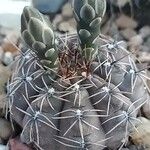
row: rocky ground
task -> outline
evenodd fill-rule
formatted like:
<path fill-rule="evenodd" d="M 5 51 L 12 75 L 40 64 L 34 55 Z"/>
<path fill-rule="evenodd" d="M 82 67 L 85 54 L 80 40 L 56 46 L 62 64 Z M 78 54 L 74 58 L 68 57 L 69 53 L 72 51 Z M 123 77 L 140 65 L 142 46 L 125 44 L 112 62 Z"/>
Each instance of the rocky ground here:
<path fill-rule="evenodd" d="M 150 65 L 150 15 L 149 9 L 145 8 L 150 8 L 150 4 L 145 3 L 141 5 L 135 3 L 135 5 L 130 5 L 129 0 L 120 1 L 114 0 L 108 8 L 108 12 L 105 16 L 103 20 L 101 32 L 106 35 L 113 37 L 116 41 L 123 40 L 126 46 L 136 57 L 136 61 Z M 7 147 L 11 147 L 11 150 L 31 150 L 27 146 L 22 144 L 17 138 L 13 139 L 12 138 L 14 134 L 10 121 L 6 117 L 5 107 L 7 102 L 6 88 L 6 84 L 11 74 L 11 68 L 15 57 L 19 52 L 20 38 L 20 34 L 14 30 L 10 29 L 0 26 L 0 150 L 5 150 L 10 148 Z M 150 150 L 150 107 L 150 103 L 147 103 L 143 108 L 143 112 L 144 116 L 139 118 L 142 122 L 137 128 L 139 131 L 131 134 L 131 142 L 127 144 L 127 148 L 123 150 Z M 62 8 L 60 12 L 54 15 L 51 19 L 58 34 L 66 34 L 66 36 L 71 33 L 76 33 L 76 23 L 73 17 L 73 13 L 70 4 L 66 3 Z"/>

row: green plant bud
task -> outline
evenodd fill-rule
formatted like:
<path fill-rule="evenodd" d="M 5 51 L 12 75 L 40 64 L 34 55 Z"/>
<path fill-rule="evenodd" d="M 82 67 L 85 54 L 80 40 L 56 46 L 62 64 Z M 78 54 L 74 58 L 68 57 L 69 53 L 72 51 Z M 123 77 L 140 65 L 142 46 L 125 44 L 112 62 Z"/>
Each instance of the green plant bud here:
<path fill-rule="evenodd" d="M 27 45 L 30 45 L 28 46 L 32 47 L 32 43 L 33 44 L 35 40 L 33 36 L 26 30 L 24 32 L 23 30 L 22 36 Z"/>
<path fill-rule="evenodd" d="M 35 8 L 29 7 L 25 7 L 23 11 L 23 13 L 21 17 L 21 27 L 22 35 L 23 39 L 28 46 L 36 53 L 40 60 L 44 60 L 49 63 L 44 63 L 45 68 L 46 67 L 51 66 L 52 68 L 57 66 L 56 63 L 58 53 L 56 49 L 55 48 L 55 36 L 53 31 L 52 26 L 48 18 L 43 15 L 37 10 Z M 53 49 L 53 55 L 50 57 L 46 57 L 46 53 L 49 49 Z M 48 66 L 45 66 L 45 64 L 48 64 Z M 52 65 L 49 65 L 50 64 Z"/>
<path fill-rule="evenodd" d="M 88 23 L 93 19 L 95 18 L 95 11 L 92 6 L 88 5 L 90 4 L 87 4 L 83 5 L 80 11 L 80 15 L 81 19 L 82 19 L 86 22 Z"/>
<path fill-rule="evenodd" d="M 31 17 L 30 21 L 29 22 L 29 31 L 33 36 L 35 39 L 35 40 L 43 42 L 42 41 L 42 37 L 38 35 L 42 35 L 42 30 L 43 26 L 41 21 L 35 18 Z"/>
<path fill-rule="evenodd" d="M 86 57 L 85 56 L 83 57 L 90 59 L 88 58 L 94 59 L 95 55 L 96 56 L 95 52 L 97 52 L 97 46 L 94 41 L 95 41 L 100 33 L 100 28 L 102 17 L 104 16 L 106 9 L 106 0 L 74 0 L 73 5 L 74 14 L 77 22 L 77 30 L 81 47 L 81 49 L 85 51 L 85 46 L 88 51 L 88 52 L 80 53 L 85 54 L 86 54 Z M 90 48 L 92 51 L 94 48 L 94 54 L 93 51 L 89 53 Z M 90 56 L 87 56 L 89 54 Z M 91 54 L 93 55 L 92 57 Z"/>
<path fill-rule="evenodd" d="M 79 34 L 79 35 L 81 38 L 81 40 L 85 40 L 91 36 L 91 34 L 88 30 L 84 29 L 80 29 Z"/>
<path fill-rule="evenodd" d="M 99 17 L 95 19 L 90 23 L 90 27 L 92 28 L 96 28 L 94 27 L 100 26 L 101 20 L 102 20 L 101 17 Z"/>
<path fill-rule="evenodd" d="M 43 31 L 42 35 L 43 41 L 45 44 L 46 45 L 50 47 L 52 46 L 50 45 L 54 45 L 54 35 L 53 31 L 49 28 L 45 28 Z"/>

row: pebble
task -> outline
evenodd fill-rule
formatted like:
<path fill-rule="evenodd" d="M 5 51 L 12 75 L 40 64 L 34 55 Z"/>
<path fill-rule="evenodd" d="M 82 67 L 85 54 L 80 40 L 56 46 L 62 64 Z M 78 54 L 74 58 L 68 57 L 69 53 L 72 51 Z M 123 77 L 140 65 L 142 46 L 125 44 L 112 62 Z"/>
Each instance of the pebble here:
<path fill-rule="evenodd" d="M 132 49 L 136 49 L 136 48 L 141 46 L 143 42 L 143 37 L 142 39 L 141 35 L 138 35 L 134 36 L 130 39 L 129 44 L 131 48 L 132 46 Z"/>
<path fill-rule="evenodd" d="M 18 41 L 19 35 L 17 32 L 13 31 L 10 32 L 10 33 L 6 35 L 5 39 L 3 41 L 2 45 L 1 45 L 5 53 L 6 52 L 16 53 L 16 51 L 18 51 L 17 47 L 13 45 L 16 45 Z"/>
<path fill-rule="evenodd" d="M 136 131 L 132 132 L 131 135 L 131 139 L 134 144 L 138 146 L 144 145 L 143 146 L 147 149 L 145 150 L 150 150 L 150 120 L 147 119 L 143 117 L 139 117 L 138 120 L 139 118 L 142 123 L 139 123 L 136 128 L 137 128 L 138 132 Z"/>
<path fill-rule="evenodd" d="M 142 51 L 138 52 L 139 57 L 138 58 L 139 62 L 144 63 L 145 62 L 149 63 L 150 61 L 150 53 L 148 52 L 140 52 Z"/>
<path fill-rule="evenodd" d="M 33 150 L 27 146 L 27 145 L 22 143 L 18 138 L 14 138 L 14 139 L 9 140 L 9 148 L 12 150 Z"/>
<path fill-rule="evenodd" d="M 36 8 L 41 12 L 49 14 L 52 13 L 57 13 L 61 8 L 65 1 L 66 3 L 66 0 L 32 0 L 32 5 Z"/>
<path fill-rule="evenodd" d="M 77 24 L 74 18 L 72 18 L 68 20 L 69 23 L 72 28 L 73 26 L 73 30 L 76 31 Z"/>
<path fill-rule="evenodd" d="M 144 38 L 148 38 L 146 37 L 150 36 L 150 26 L 146 26 L 142 27 L 139 31 L 139 34 Z"/>
<path fill-rule="evenodd" d="M 117 26 L 122 29 L 126 28 L 130 28 L 135 29 L 137 26 L 138 25 L 137 22 L 130 17 L 127 16 L 123 14 L 121 15 L 120 16 L 116 21 Z"/>
<path fill-rule="evenodd" d="M 5 86 L 7 82 L 9 77 L 10 77 L 11 73 L 10 69 L 9 68 L 4 66 L 1 64 L 0 65 L 0 116 L 4 116 L 4 109 L 6 98 L 5 99 L 6 95 L 5 90 Z"/>
<path fill-rule="evenodd" d="M 5 52 L 3 58 L 2 62 L 7 66 L 13 62 L 13 54 L 12 53 L 8 51 L 9 52 Z"/>
<path fill-rule="evenodd" d="M 10 122 L 9 123 L 6 119 L 0 118 L 0 138 L 2 138 L 4 140 L 8 140 L 12 133 L 12 128 Z"/>
<path fill-rule="evenodd" d="M 0 62 L 2 60 L 4 52 L 1 46 L 0 47 Z"/>
<path fill-rule="evenodd" d="M 69 18 L 73 16 L 73 13 L 70 3 L 67 3 L 63 6 L 62 11 L 62 16 L 65 18 Z"/>
<path fill-rule="evenodd" d="M 11 72 L 9 67 L 6 67 L 1 64 L 0 65 L 0 95 L 5 93 L 5 84 L 7 83 L 9 76 L 10 78 Z"/>
<path fill-rule="evenodd" d="M 144 44 L 140 46 L 142 47 L 140 48 L 141 52 L 145 52 L 149 53 L 150 51 L 150 47 L 149 47 Z"/>
<path fill-rule="evenodd" d="M 1 96 L 0 94 L 0 117 L 4 117 L 6 112 L 5 109 L 7 99 L 6 98 L 6 94 L 2 94 Z"/>
<path fill-rule="evenodd" d="M 53 23 L 54 27 L 57 27 L 59 23 L 63 21 L 63 19 L 62 15 L 59 14 L 55 16 L 57 17 L 54 18 Z"/>
<path fill-rule="evenodd" d="M 74 27 L 72 27 L 70 23 L 68 21 L 64 21 L 60 23 L 58 27 L 59 31 L 63 32 L 67 32 L 72 33 L 74 32 Z"/>
<path fill-rule="evenodd" d="M 129 1 L 130 0 L 111 0 L 111 4 L 112 3 L 120 8 L 120 7 L 124 7 Z"/>
<path fill-rule="evenodd" d="M 126 28 L 126 29 L 120 31 L 123 36 L 126 40 L 129 40 L 133 37 L 137 35 L 136 31 L 135 30 L 130 28 Z"/>
<path fill-rule="evenodd" d="M 150 50 L 150 35 L 144 43 L 145 46 L 149 47 Z M 149 50 L 149 52 L 150 52 L 150 51 Z"/>

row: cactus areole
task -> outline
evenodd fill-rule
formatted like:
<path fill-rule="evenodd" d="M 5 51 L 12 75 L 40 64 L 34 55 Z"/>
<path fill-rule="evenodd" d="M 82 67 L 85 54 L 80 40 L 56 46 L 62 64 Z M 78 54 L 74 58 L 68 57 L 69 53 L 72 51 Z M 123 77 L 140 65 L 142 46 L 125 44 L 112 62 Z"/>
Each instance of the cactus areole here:
<path fill-rule="evenodd" d="M 30 7 L 25 7 L 21 17 L 21 33 L 25 46 L 16 58 L 13 74 L 7 86 L 8 96 L 7 109 L 9 106 L 10 118 L 20 125 L 22 131 L 20 134 L 20 140 L 25 143 L 34 145 L 37 149 L 46 150 L 102 150 L 107 147 L 113 150 L 121 149 L 126 146 L 131 132 L 136 129 L 136 126 L 139 122 L 137 115 L 141 108 L 149 99 L 149 90 L 146 81 L 148 79 L 145 69 L 139 69 L 132 58 L 132 54 L 121 45 L 122 41 L 116 41 L 100 33 L 100 26 L 106 10 L 106 0 L 74 0 L 72 6 L 77 25 L 77 34 L 61 35 L 56 35 L 49 19 L 34 8 Z"/>

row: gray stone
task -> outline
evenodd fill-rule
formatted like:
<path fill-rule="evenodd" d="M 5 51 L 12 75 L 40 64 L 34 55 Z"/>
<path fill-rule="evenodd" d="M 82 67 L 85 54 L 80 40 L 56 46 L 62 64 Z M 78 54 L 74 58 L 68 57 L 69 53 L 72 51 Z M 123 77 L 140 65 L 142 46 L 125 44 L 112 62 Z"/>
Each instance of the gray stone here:
<path fill-rule="evenodd" d="M 75 30 L 73 26 L 68 22 L 70 21 L 64 21 L 60 23 L 58 27 L 59 31 L 63 32 L 67 32 L 71 33 L 75 32 Z"/>
<path fill-rule="evenodd" d="M 139 34 L 144 38 L 148 38 L 146 37 L 150 36 L 150 26 L 145 26 L 141 28 L 139 32 Z"/>
<path fill-rule="evenodd" d="M 114 5 L 120 7 L 118 8 L 123 7 L 128 3 L 129 3 L 129 0 L 111 0 L 111 3 L 114 4 Z"/>
<path fill-rule="evenodd" d="M 12 132 L 12 128 L 10 122 L 9 123 L 6 119 L 0 118 L 0 138 L 4 139 L 5 140 L 9 139 L 10 135 L 11 137 Z"/>
<path fill-rule="evenodd" d="M 0 65 L 0 95 L 5 94 L 5 85 L 8 80 L 9 76 L 10 78 L 11 73 L 10 68 L 6 67 L 1 64 Z"/>
<path fill-rule="evenodd" d="M 143 46 L 142 44 L 140 50 L 143 52 L 148 52 L 146 53 L 150 52 L 150 47 L 147 46 L 143 44 Z"/>
<path fill-rule="evenodd" d="M 138 125 L 136 126 L 137 130 L 137 131 L 132 132 L 131 135 L 131 139 L 134 144 L 138 147 L 142 146 L 146 148 L 143 149 L 148 150 L 150 150 L 150 120 L 147 119 L 143 117 L 139 117 L 138 119 L 142 122 L 138 124 L 140 125 Z"/>
<path fill-rule="evenodd" d="M 150 61 L 150 53 L 148 52 L 143 52 L 139 51 L 138 53 L 139 57 L 139 59 L 138 57 L 139 62 L 144 63 L 149 63 Z"/>
<path fill-rule="evenodd" d="M 148 38 L 144 43 L 144 45 L 150 48 L 150 35 Z"/>
<path fill-rule="evenodd" d="M 1 63 L 4 52 L 1 46 L 0 49 L 0 61 Z"/>
<path fill-rule="evenodd" d="M 62 11 L 62 15 L 64 18 L 68 18 L 73 16 L 73 13 L 70 3 L 67 3 L 63 6 Z"/>
<path fill-rule="evenodd" d="M 57 29 L 57 27 L 63 20 L 63 19 L 62 15 L 58 14 L 59 15 L 56 15 L 53 21 L 54 28 L 55 26 Z"/>
<path fill-rule="evenodd" d="M 13 54 L 11 52 L 8 52 L 4 53 L 3 59 L 3 63 L 6 65 L 8 65 L 12 63 L 13 61 Z"/>
<path fill-rule="evenodd" d="M 126 40 L 129 40 L 133 37 L 137 35 L 137 34 L 135 30 L 130 28 L 127 28 L 123 30 L 122 29 L 121 33 Z"/>
<path fill-rule="evenodd" d="M 130 28 L 135 29 L 137 26 L 138 25 L 136 21 L 129 17 L 122 14 L 123 15 L 120 15 L 118 19 L 117 18 L 116 23 L 119 28 L 124 28 L 122 29 L 126 28 Z"/>
<path fill-rule="evenodd" d="M 136 48 L 142 45 L 143 41 L 143 37 L 142 39 L 141 35 L 137 35 L 133 37 L 132 37 L 129 42 L 130 47 L 132 48 Z"/>
<path fill-rule="evenodd" d="M 59 11 L 63 4 L 66 0 L 32 0 L 32 2 L 33 6 L 39 10 L 40 11 L 44 13 L 57 13 L 55 12 Z"/>

